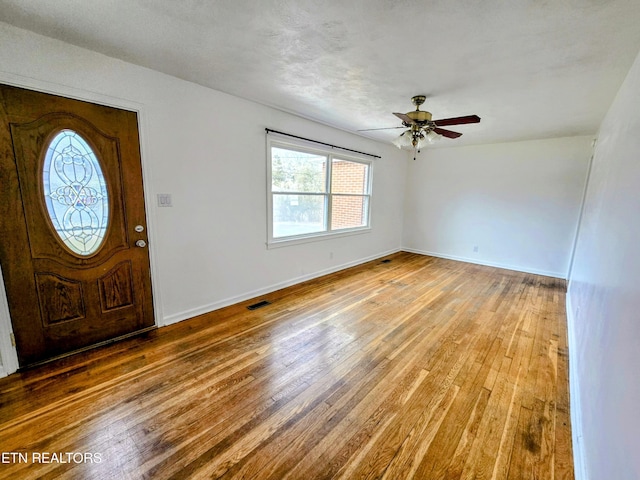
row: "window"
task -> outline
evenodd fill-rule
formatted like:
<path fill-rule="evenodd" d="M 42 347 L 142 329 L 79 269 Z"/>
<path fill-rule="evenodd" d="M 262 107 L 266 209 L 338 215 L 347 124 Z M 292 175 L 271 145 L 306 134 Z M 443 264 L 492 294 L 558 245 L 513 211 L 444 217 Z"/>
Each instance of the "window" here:
<path fill-rule="evenodd" d="M 369 230 L 370 207 L 371 161 L 298 145 L 278 142 L 271 140 L 268 147 L 268 163 L 269 245 L 275 245 L 293 241 L 305 241 L 321 236 L 348 234 Z"/>
<path fill-rule="evenodd" d="M 100 164 L 94 152 L 82 136 L 72 130 L 67 129 L 60 132 L 52 139 L 46 152 L 42 174 L 44 199 L 48 214 L 55 231 L 67 247 L 76 254 L 86 256 L 94 254 L 100 247 L 105 237 L 109 218 L 109 201 L 107 188 Z"/>

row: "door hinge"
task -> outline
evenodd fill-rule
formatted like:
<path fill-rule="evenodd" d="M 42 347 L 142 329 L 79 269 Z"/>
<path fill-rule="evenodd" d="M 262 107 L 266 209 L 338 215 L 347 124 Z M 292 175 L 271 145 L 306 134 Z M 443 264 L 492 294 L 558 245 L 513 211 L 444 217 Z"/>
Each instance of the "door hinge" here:
<path fill-rule="evenodd" d="M 11 332 L 10 335 L 11 344 L 14 348 L 16 345 L 15 337 L 13 332 Z"/>

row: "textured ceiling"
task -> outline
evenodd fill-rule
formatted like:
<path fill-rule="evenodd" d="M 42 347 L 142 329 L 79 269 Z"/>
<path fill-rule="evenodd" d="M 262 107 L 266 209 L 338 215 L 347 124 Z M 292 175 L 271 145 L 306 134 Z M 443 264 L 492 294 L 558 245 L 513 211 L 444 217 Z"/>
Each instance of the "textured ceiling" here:
<path fill-rule="evenodd" d="M 457 0 L 453 1 L 311 0 L 0 0 L 0 21 L 58 39 L 347 130 L 399 126 L 399 121 L 390 112 L 413 110 L 409 97 L 420 93 L 428 96 L 423 108 L 432 112 L 435 119 L 472 114 L 482 116 L 482 123 L 451 128 L 465 134 L 458 140 L 442 139 L 441 146 L 499 142 L 595 133 L 640 48 L 640 3 L 636 0 Z M 398 130 L 362 133 L 387 142 L 399 134 Z"/>

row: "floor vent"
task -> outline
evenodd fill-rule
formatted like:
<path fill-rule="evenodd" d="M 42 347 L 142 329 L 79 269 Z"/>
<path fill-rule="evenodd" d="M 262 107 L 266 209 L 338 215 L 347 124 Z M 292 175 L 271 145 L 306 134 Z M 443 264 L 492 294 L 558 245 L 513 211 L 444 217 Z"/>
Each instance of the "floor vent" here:
<path fill-rule="evenodd" d="M 271 304 L 270 302 L 266 301 L 263 301 L 247 306 L 247 309 L 251 310 L 255 310 L 257 309 Z"/>
<path fill-rule="evenodd" d="M 389 263 L 393 260 L 389 259 L 384 259 L 386 260 L 383 260 L 379 263 Z"/>

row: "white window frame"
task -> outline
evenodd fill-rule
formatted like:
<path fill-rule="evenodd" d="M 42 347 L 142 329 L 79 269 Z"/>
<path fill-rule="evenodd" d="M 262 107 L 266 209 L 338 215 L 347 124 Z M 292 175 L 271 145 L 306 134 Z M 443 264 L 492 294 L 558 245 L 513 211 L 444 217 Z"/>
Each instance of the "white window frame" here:
<path fill-rule="evenodd" d="M 373 163 L 372 159 L 364 158 L 350 154 L 336 153 L 333 149 L 313 146 L 301 141 L 285 141 L 274 138 L 267 138 L 267 230 L 268 234 L 267 243 L 267 248 L 275 248 L 284 246 L 358 234 L 369 233 L 371 229 Z M 325 193 L 303 192 L 285 192 L 290 194 L 311 195 L 321 195 L 325 197 L 325 210 L 326 214 L 324 220 L 325 230 L 318 232 L 273 238 L 273 199 L 275 194 L 284 192 L 272 191 L 272 147 L 287 149 L 312 154 L 325 156 L 327 160 Z M 367 193 L 358 196 L 366 197 L 367 206 L 366 225 L 363 226 L 331 230 L 332 201 L 334 196 L 353 196 L 354 194 L 331 193 L 331 181 L 332 167 L 334 159 L 364 164 L 368 166 L 368 175 L 366 189 Z"/>

